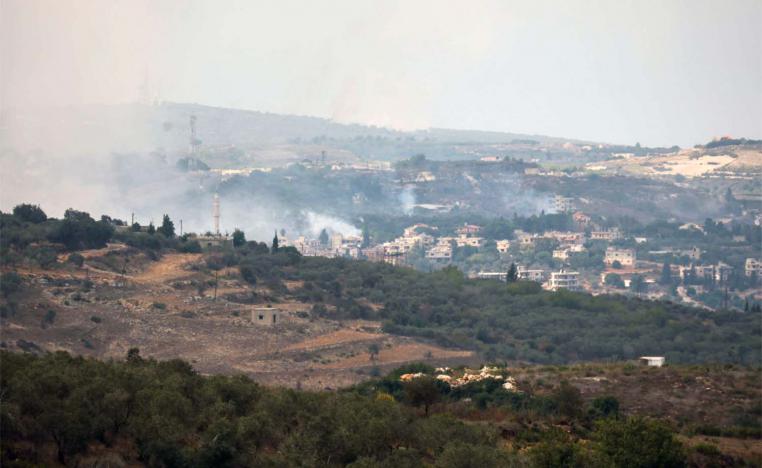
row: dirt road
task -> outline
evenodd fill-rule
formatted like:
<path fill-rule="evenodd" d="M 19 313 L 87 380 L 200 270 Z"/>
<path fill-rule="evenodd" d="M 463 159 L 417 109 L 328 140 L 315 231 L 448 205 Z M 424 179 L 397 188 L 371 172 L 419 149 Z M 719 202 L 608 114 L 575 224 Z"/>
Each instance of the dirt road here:
<path fill-rule="evenodd" d="M 146 284 L 155 283 L 163 283 L 192 274 L 185 268 L 189 265 L 199 260 L 203 256 L 200 254 L 166 254 L 157 262 L 153 264 L 146 270 L 130 278 L 135 281 Z"/>

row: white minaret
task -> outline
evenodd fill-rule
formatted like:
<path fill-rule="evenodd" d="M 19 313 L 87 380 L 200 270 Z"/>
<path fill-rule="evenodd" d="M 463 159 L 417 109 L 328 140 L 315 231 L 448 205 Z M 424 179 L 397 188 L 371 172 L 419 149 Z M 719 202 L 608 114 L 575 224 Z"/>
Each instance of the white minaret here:
<path fill-rule="evenodd" d="M 219 236 L 220 234 L 219 224 L 220 216 L 220 205 L 219 196 L 215 192 L 213 200 L 213 209 L 214 229 L 215 235 Z"/>

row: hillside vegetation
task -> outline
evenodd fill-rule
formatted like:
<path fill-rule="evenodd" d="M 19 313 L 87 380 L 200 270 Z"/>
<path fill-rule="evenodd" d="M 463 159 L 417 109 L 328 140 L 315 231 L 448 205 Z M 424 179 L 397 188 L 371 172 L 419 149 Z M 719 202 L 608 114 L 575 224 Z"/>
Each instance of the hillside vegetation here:
<path fill-rule="evenodd" d="M 303 257 L 293 248 L 270 249 L 263 243 L 240 241 L 238 245 L 207 253 L 205 262 L 197 267 L 210 272 L 236 266 L 243 281 L 268 289 L 268 301 L 291 297 L 312 305 L 312 316 L 334 319 L 370 319 L 383 321 L 385 332 L 429 338 L 441 345 L 478 350 L 489 360 L 501 359 L 548 363 L 564 363 L 577 361 L 630 359 L 642 355 L 666 355 L 668 362 L 691 363 L 720 362 L 755 364 L 760 362 L 760 323 L 756 314 L 731 311 L 704 311 L 669 303 L 606 295 L 598 296 L 564 291 L 544 292 L 536 282 L 505 283 L 467 279 L 455 267 L 428 273 L 383 264 L 337 258 Z M 22 287 L 21 280 L 9 267 L 31 261 L 47 268 L 56 268 L 59 252 L 99 246 L 116 239 L 147 252 L 152 259 L 168 250 L 199 251 L 198 242 L 175 237 L 169 219 L 153 233 L 129 232 L 114 234 L 107 219 L 96 222 L 86 213 L 69 210 L 64 220 L 48 220 L 42 215 L 36 218 L 23 211 L 2 217 L 2 254 L 6 270 L 4 274 L 4 313 L 13 313 L 13 292 Z M 300 286 L 287 289 L 284 281 L 291 281 Z"/>
<path fill-rule="evenodd" d="M 400 369 L 378 382 L 342 392 L 310 392 L 263 387 L 242 376 L 200 376 L 187 363 L 179 360 L 160 362 L 143 359 L 137 349 L 130 350 L 125 360 L 104 362 L 56 353 L 39 357 L 1 352 L 3 404 L 0 411 L 3 434 L 0 460 L 4 466 L 114 466 L 219 467 L 259 466 L 448 467 L 585 466 L 633 467 L 666 466 L 744 466 L 743 458 L 725 455 L 714 445 L 704 444 L 688 449 L 678 438 L 673 427 L 667 422 L 622 414 L 616 397 L 601 397 L 585 403 L 576 387 L 564 381 L 543 395 L 507 391 L 487 381 L 450 391 L 449 385 L 424 376 L 401 384 L 399 374 L 413 370 L 432 371 L 423 365 Z"/>

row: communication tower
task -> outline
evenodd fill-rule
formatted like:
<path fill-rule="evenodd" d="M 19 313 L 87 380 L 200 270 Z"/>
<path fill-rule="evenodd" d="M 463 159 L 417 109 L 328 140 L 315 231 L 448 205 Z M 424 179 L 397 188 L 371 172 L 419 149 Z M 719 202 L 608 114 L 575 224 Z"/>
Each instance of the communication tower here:
<path fill-rule="evenodd" d="M 219 236 L 220 234 L 219 226 L 220 214 L 220 204 L 219 197 L 217 193 L 215 193 L 213 199 L 213 211 L 214 227 L 214 231 L 215 235 Z"/>

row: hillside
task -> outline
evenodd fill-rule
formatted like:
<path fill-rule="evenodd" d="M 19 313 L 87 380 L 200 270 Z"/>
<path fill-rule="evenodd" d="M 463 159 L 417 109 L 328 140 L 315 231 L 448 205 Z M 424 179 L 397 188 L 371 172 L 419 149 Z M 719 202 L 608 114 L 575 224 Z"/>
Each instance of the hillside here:
<path fill-rule="evenodd" d="M 591 163 L 587 167 L 595 172 L 610 173 L 626 173 L 634 175 L 652 177 L 664 176 L 705 177 L 756 178 L 762 173 L 762 143 L 747 143 L 745 144 L 733 144 L 709 147 L 703 146 L 680 150 L 670 154 L 659 154 L 642 157 L 636 157 L 628 156 Z"/>
<path fill-rule="evenodd" d="M 421 364 L 398 369 L 381 379 L 340 392 L 307 392 L 264 387 L 243 376 L 200 376 L 183 360 L 159 362 L 146 358 L 134 347 L 121 359 L 105 362 L 59 353 L 38 357 L 1 351 L 3 404 L 0 411 L 3 433 L 0 461 L 5 466 L 166 466 L 235 467 L 253 466 L 454 467 L 643 466 L 747 466 L 759 463 L 762 451 L 759 439 L 758 381 L 760 373 L 744 369 L 690 368 L 641 369 L 625 366 L 583 366 L 571 368 L 515 368 L 441 369 L 437 372 L 487 376 L 458 387 L 430 376 L 435 369 Z M 500 384 L 503 380 L 516 383 L 509 389 Z"/>
<path fill-rule="evenodd" d="M 0 138 L 5 144 L 0 149 L 31 150 L 40 148 L 79 149 L 92 149 L 109 145 L 111 151 L 131 151 L 142 147 L 149 150 L 158 147 L 175 150 L 188 147 L 190 115 L 197 117 L 197 136 L 206 148 L 222 145 L 249 148 L 289 144 L 325 143 L 369 139 L 381 145 L 385 142 L 416 141 L 423 144 L 440 143 L 510 143 L 515 140 L 529 140 L 544 144 L 562 143 L 575 140 L 537 135 L 450 129 L 430 129 L 415 131 L 401 131 L 366 125 L 340 123 L 324 118 L 283 114 L 207 106 L 199 104 L 168 102 L 153 106 L 136 104 L 80 106 L 76 107 L 11 109 L 4 113 L 0 128 Z M 46 135 L 45 139 L 33 138 L 42 134 Z"/>
<path fill-rule="evenodd" d="M 759 362 L 760 325 L 752 313 L 698 310 L 670 303 L 615 296 L 543 291 L 536 282 L 505 283 L 468 279 L 452 266 L 429 274 L 385 264 L 339 258 L 303 257 L 290 247 L 273 252 L 264 244 L 255 242 L 202 251 L 195 239 L 113 229 L 107 221 L 95 221 L 85 213 L 69 211 L 64 220 L 25 221 L 15 215 L 2 215 L 3 290 L 2 321 L 6 348 L 26 350 L 61 350 L 112 358 L 135 346 L 158 358 L 185 358 L 204 372 L 244 372 L 274 382 L 323 388 L 355 382 L 375 369 L 417 360 L 468 362 L 478 353 L 486 360 L 550 363 L 633 359 L 641 355 L 663 355 L 675 363 L 722 362 L 748 364 Z M 282 322 L 266 328 L 251 322 L 251 308 L 274 306 L 284 313 Z M 378 346 L 376 354 L 368 351 L 373 343 Z"/>

